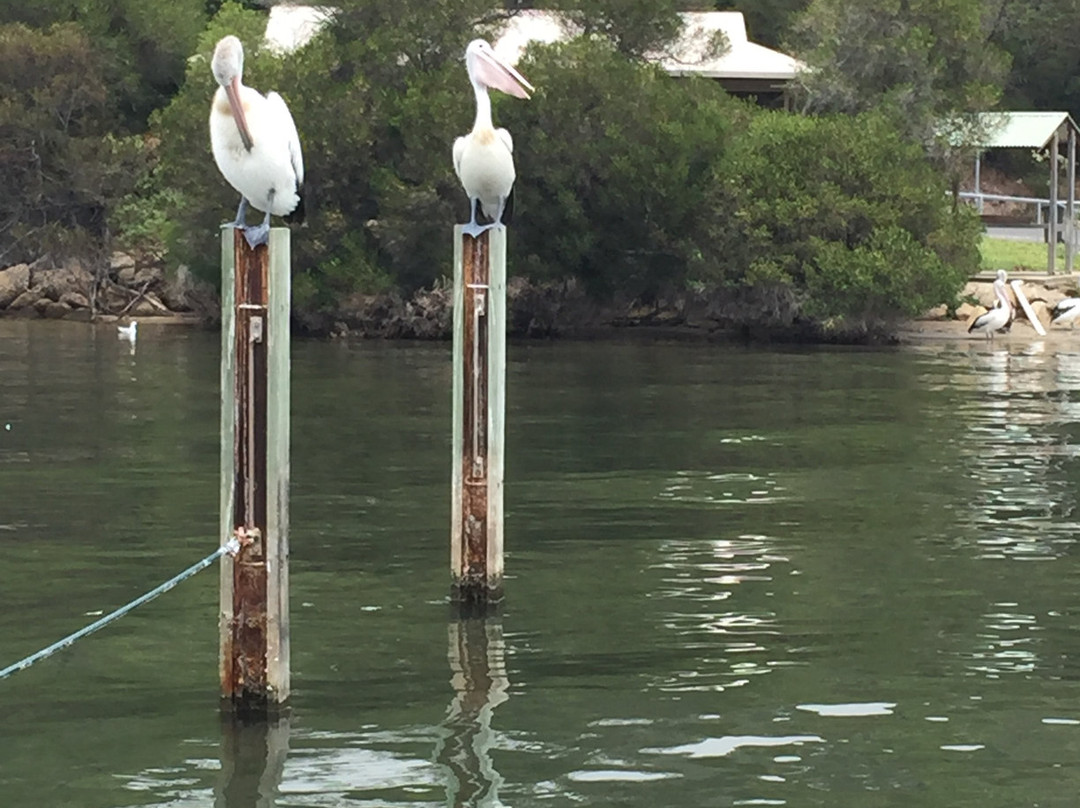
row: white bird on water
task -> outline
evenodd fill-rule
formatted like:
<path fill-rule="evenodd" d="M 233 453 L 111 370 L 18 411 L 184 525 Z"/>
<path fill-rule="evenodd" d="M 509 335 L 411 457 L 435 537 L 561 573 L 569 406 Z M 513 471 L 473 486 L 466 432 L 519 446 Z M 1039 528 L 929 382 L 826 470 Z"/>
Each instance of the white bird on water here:
<path fill-rule="evenodd" d="M 118 326 L 118 338 L 126 340 L 133 343 L 137 340 L 137 321 L 133 321 L 125 326 Z"/>
<path fill-rule="evenodd" d="M 1072 324 L 1080 315 L 1080 298 L 1074 297 L 1066 297 L 1060 301 L 1053 307 L 1052 312 L 1051 324 L 1058 323 L 1068 323 Z"/>
<path fill-rule="evenodd" d="M 473 128 L 470 133 L 455 140 L 453 147 L 454 168 L 470 200 L 471 212 L 469 223 L 462 228 L 464 232 L 474 237 L 497 225 L 505 225 L 511 211 L 511 198 L 515 175 L 512 137 L 506 129 L 494 129 L 488 88 L 492 88 L 526 100 L 534 88 L 516 69 L 500 59 L 487 41 L 476 39 L 467 46 L 465 58 L 469 78 L 474 90 L 476 105 L 476 115 Z M 491 222 L 482 226 L 477 222 L 478 206 Z"/>
<path fill-rule="evenodd" d="M 217 165 L 225 179 L 242 195 L 234 226 L 242 229 L 249 244 L 253 247 L 268 240 L 271 214 L 283 217 L 286 222 L 302 222 L 304 214 L 302 191 L 304 172 L 299 136 L 294 121 L 283 99 L 275 91 L 264 95 L 242 84 L 243 46 L 237 37 L 229 35 L 217 42 L 212 61 L 212 73 L 220 86 L 213 98 L 209 122 L 212 150 Z M 266 214 L 263 222 L 258 226 L 246 227 L 245 216 L 249 204 Z"/>
<path fill-rule="evenodd" d="M 1007 326 L 1012 317 L 1012 305 L 1005 291 L 1006 283 L 1006 274 L 1005 270 L 999 270 L 996 279 L 993 284 L 993 288 L 997 301 L 994 307 L 974 320 L 969 327 L 969 333 L 983 331 L 988 339 L 992 339 L 995 332 Z"/>

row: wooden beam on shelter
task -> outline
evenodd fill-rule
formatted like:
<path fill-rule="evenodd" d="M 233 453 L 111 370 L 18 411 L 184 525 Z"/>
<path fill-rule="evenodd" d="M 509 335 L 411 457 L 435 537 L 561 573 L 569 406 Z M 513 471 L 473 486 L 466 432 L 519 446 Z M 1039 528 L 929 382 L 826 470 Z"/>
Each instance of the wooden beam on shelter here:
<path fill-rule="evenodd" d="M 1076 245 L 1076 145 L 1076 129 L 1070 125 L 1068 129 L 1067 184 L 1066 225 L 1065 229 L 1066 245 L 1065 250 L 1066 272 L 1071 274 L 1073 270 Z"/>
<path fill-rule="evenodd" d="M 1050 173 L 1048 223 L 1048 274 L 1055 274 L 1056 248 L 1058 233 L 1058 208 L 1060 174 L 1059 161 L 1059 134 L 1055 130 L 1050 147 Z"/>

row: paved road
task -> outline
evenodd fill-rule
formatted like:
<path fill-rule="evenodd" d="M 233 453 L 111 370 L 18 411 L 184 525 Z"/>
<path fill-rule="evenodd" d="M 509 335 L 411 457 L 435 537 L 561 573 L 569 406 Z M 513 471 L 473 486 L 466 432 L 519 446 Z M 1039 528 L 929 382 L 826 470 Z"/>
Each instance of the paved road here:
<path fill-rule="evenodd" d="M 1043 227 L 1040 225 L 1033 225 L 1029 226 L 1013 226 L 1009 227 L 993 226 L 988 226 L 986 229 L 987 235 L 995 238 L 999 238 L 1017 241 L 1029 241 L 1046 243 Z"/>

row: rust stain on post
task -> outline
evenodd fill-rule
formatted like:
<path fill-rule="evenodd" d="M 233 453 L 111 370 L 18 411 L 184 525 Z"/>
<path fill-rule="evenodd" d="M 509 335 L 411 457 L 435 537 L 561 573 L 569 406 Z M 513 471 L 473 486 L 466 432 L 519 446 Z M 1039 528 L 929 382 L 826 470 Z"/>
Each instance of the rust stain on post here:
<path fill-rule="evenodd" d="M 462 470 L 462 518 L 463 563 L 461 585 L 463 600 L 472 600 L 487 588 L 488 496 L 488 389 L 489 364 L 488 360 L 489 246 L 488 234 L 485 230 L 478 238 L 463 236 L 463 374 L 464 378 Z"/>
<path fill-rule="evenodd" d="M 266 244 L 251 249 L 238 228 L 235 232 L 235 390 L 234 495 L 233 528 L 254 539 L 242 547 L 233 567 L 233 609 L 228 642 L 232 646 L 223 654 L 222 695 L 237 705 L 257 708 L 265 706 L 268 697 L 266 661 L 267 653 L 267 578 L 266 555 L 267 519 L 267 386 L 268 280 L 269 256 Z"/>

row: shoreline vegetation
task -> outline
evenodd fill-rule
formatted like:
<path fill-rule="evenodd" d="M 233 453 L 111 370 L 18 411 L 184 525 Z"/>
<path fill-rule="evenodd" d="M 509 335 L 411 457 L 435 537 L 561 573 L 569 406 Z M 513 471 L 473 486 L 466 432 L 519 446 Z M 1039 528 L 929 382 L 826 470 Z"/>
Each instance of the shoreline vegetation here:
<path fill-rule="evenodd" d="M 616 295 L 604 303 L 595 301 L 577 280 L 541 283 L 513 276 L 507 285 L 507 328 L 510 337 L 584 339 L 635 336 L 676 339 L 821 344 L 892 344 L 930 338 L 971 339 L 966 326 L 994 302 L 990 274 L 970 279 L 950 306 L 943 303 L 918 316 L 840 324 L 830 330 L 829 324 L 799 319 L 798 306 L 788 292 L 723 288 L 680 290 L 646 301 Z M 169 271 L 161 258 L 116 252 L 92 272 L 93 260 L 42 258 L 35 262 L 0 269 L 0 318 L 36 318 L 105 323 L 135 320 L 216 328 L 220 321 L 220 297 L 213 285 L 195 277 L 184 268 Z M 408 296 L 399 292 L 349 295 L 332 308 L 293 310 L 293 328 L 300 335 L 337 339 L 449 340 L 452 335 L 453 290 L 451 282 L 443 279 Z M 1017 267 L 1009 276 L 1024 279 L 1024 292 L 1047 332 L 1069 334 L 1071 329 L 1050 329 L 1050 310 L 1059 299 L 1079 294 L 1076 275 L 1049 276 Z M 1022 313 L 1007 336 L 1037 338 Z"/>
<path fill-rule="evenodd" d="M 525 48 L 517 65 L 537 89 L 527 103 L 493 101 L 496 122 L 513 134 L 517 174 L 507 323 L 511 336 L 570 337 L 631 330 L 804 343 L 889 343 L 909 322 L 938 306 L 955 318 L 967 301 L 964 283 L 980 272 L 982 223 L 958 193 L 968 183 L 986 109 L 1076 109 L 1080 94 L 1057 83 L 1048 97 L 1025 95 L 1045 67 L 1074 52 L 1076 16 L 1068 3 L 1055 3 L 1035 16 L 1023 5 L 994 11 L 995 30 L 986 32 L 983 0 L 884 9 L 872 0 L 790 0 L 763 14 L 746 12 L 753 40 L 787 51 L 808 66 L 772 101 L 708 78 L 669 74 L 652 60 L 680 33 L 682 4 L 665 0 L 647 6 L 582 0 L 566 8 L 582 36 Z M 179 0 L 173 3 L 29 0 L 0 13 L 0 179 L 0 300 L 0 315 L 78 319 L 170 317 L 217 321 L 217 228 L 237 202 L 210 155 L 206 108 L 216 88 L 209 61 L 216 43 L 228 34 L 243 41 L 245 79 L 254 89 L 279 92 L 296 118 L 304 154 L 310 214 L 292 249 L 293 325 L 303 335 L 445 339 L 450 332 L 449 226 L 463 219 L 468 202 L 454 171 L 449 150 L 475 114 L 462 56 L 470 39 L 493 39 L 519 6 L 490 0 L 342 0 L 326 24 L 302 47 L 281 52 L 267 43 L 267 0 Z M 990 191 L 991 173 L 1044 183 L 1045 167 L 1025 154 L 1026 162 L 986 157 L 981 188 Z M 730 44 L 716 38 L 708 47 L 715 56 Z"/>

